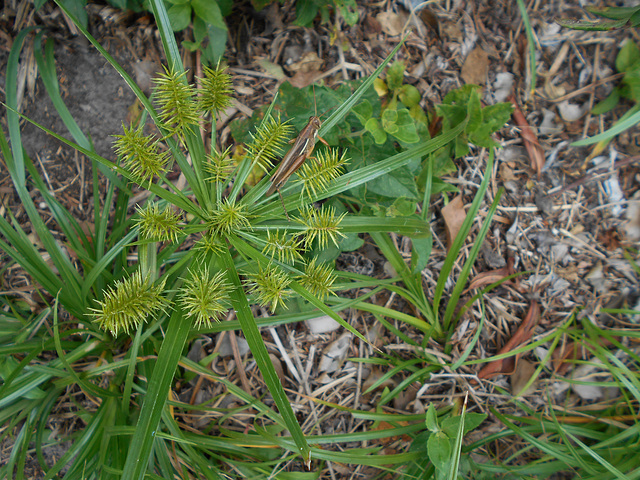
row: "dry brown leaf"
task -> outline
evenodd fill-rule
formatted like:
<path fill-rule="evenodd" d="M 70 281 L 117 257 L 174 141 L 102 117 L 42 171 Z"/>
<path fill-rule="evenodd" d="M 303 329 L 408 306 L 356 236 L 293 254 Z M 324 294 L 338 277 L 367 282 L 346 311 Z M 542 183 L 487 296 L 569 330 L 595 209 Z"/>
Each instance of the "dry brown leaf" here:
<path fill-rule="evenodd" d="M 299 88 L 303 88 L 313 84 L 320 74 L 319 71 L 313 71 L 309 72 L 297 71 L 294 76 L 289 78 L 288 80 L 294 87 Z"/>
<path fill-rule="evenodd" d="M 396 396 L 395 396 L 393 400 L 393 404 L 394 408 L 401 411 L 406 410 L 406 408 L 411 402 L 415 400 L 418 392 L 422 385 L 418 382 L 415 382 L 409 385 Z"/>
<path fill-rule="evenodd" d="M 489 65 L 489 56 L 482 48 L 477 47 L 467 55 L 461 70 L 461 76 L 466 84 L 471 84 L 482 85 L 486 83 Z"/>
<path fill-rule="evenodd" d="M 540 319 L 540 308 L 537 302 L 532 301 L 526 317 L 516 332 L 499 352 L 499 355 L 510 352 L 518 348 L 530 339 Z M 478 374 L 478 378 L 483 379 L 488 379 L 500 374 L 510 375 L 514 373 L 520 355 L 515 355 L 504 359 L 496 360 L 485 365 Z"/>
<path fill-rule="evenodd" d="M 369 388 L 370 388 L 383 377 L 383 373 L 379 368 L 374 366 L 370 374 L 365 381 L 362 386 L 362 390 L 366 394 L 370 394 L 372 392 L 368 392 Z M 383 382 L 376 386 L 376 389 L 385 388 L 394 388 L 396 385 L 394 381 L 390 378 L 386 378 Z"/>
<path fill-rule="evenodd" d="M 467 290 L 468 291 L 479 288 L 485 285 L 489 285 L 495 283 L 504 278 L 515 273 L 514 266 L 514 257 L 507 257 L 507 266 L 478 274 L 471 282 Z M 512 283 L 510 280 L 504 283 Z"/>
<path fill-rule="evenodd" d="M 544 151 L 539 143 L 535 133 L 528 123 L 516 100 L 514 95 L 510 95 L 509 99 L 514 107 L 514 111 L 512 115 L 516 123 L 520 129 L 520 133 L 528 153 L 531 162 L 531 166 L 537 173 L 539 179 L 545 162 Z"/>
<path fill-rule="evenodd" d="M 369 39 L 374 38 L 382 32 L 382 27 L 380 23 L 377 19 L 370 15 L 368 15 L 364 20 L 363 24 L 365 37 Z"/>
<path fill-rule="evenodd" d="M 386 12 L 382 12 L 376 16 L 376 20 L 380 23 L 383 31 L 388 35 L 393 36 L 397 36 L 402 34 L 405 26 L 407 22 L 408 16 L 403 12 L 402 14 L 389 11 Z"/>
<path fill-rule="evenodd" d="M 536 387 L 537 380 L 533 382 L 529 388 L 524 392 L 523 389 L 532 377 L 536 369 L 535 365 L 524 359 L 516 363 L 516 368 L 511 378 L 511 391 L 513 396 L 517 397 L 527 395 L 533 392 Z"/>
<path fill-rule="evenodd" d="M 299 60 L 294 63 L 287 65 L 287 69 L 292 72 L 315 73 L 319 72 L 322 66 L 323 62 L 314 51 L 310 51 L 303 54 Z"/>
<path fill-rule="evenodd" d="M 287 77 L 283 70 L 281 66 L 270 61 L 265 59 L 260 59 L 257 63 L 264 69 L 266 73 L 270 75 L 274 78 L 278 80 L 283 80 L 287 78 Z"/>
<path fill-rule="evenodd" d="M 466 213 L 464 209 L 464 204 L 461 195 L 458 195 L 441 210 L 444 219 L 446 228 L 447 244 L 449 250 L 456 237 L 466 217 Z"/>
<path fill-rule="evenodd" d="M 286 378 L 285 376 L 283 367 L 282 362 L 275 354 L 271 353 L 270 352 L 269 357 L 273 365 L 277 375 L 283 385 L 286 383 Z"/>
<path fill-rule="evenodd" d="M 507 162 L 501 162 L 499 169 L 499 177 L 502 183 L 514 181 L 518 179 L 518 175 L 515 175 L 514 171 Z"/>
<path fill-rule="evenodd" d="M 430 30 L 434 32 L 439 39 L 439 22 L 437 16 L 429 9 L 425 7 L 420 10 L 419 17 Z"/>

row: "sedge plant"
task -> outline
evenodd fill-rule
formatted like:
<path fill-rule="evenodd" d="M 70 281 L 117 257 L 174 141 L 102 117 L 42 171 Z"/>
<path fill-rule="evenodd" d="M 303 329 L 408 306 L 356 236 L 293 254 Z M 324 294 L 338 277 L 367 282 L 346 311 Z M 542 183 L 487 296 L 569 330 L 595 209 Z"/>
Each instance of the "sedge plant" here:
<path fill-rule="evenodd" d="M 52 269 L 15 219 L 0 218 L 1 250 L 32 277 L 48 307 L 36 318 L 18 311 L 9 326 L 23 341 L 5 343 L 0 401 L 5 428 L 3 438 L 17 430 L 11 461 L 0 472 L 20 479 L 30 444 L 42 451 L 48 418 L 62 393 L 74 387 L 97 399 L 98 409 L 85 410 L 86 427 L 74 436 L 70 449 L 53 465 L 39 455 L 38 460 L 49 479 L 66 467 L 69 478 L 141 478 L 149 474 L 169 478 L 182 469 L 214 479 L 233 471 L 257 478 L 284 462 L 299 459 L 309 468 L 314 460 L 373 465 L 400 464 L 414 459 L 416 454 L 376 455 L 378 449 L 328 453 L 316 444 L 353 441 L 353 434 L 323 438 L 304 434 L 268 355 L 258 327 L 302 320 L 323 312 L 364 341 L 364 337 L 335 312 L 360 304 L 362 299 L 343 304 L 327 303 L 337 291 L 365 284 L 339 277 L 331 265 L 305 253 L 315 245 L 338 244 L 344 235 L 373 231 L 427 236 L 429 226 L 421 219 L 388 219 L 353 217 L 314 203 L 375 179 L 447 144 L 463 131 L 464 122 L 442 135 L 363 169 L 340 174 L 349 152 L 329 150 L 316 156 L 326 163 L 309 165 L 281 189 L 283 202 L 292 218 L 288 220 L 277 196 L 263 197 L 269 186 L 268 176 L 251 188 L 246 183 L 256 166 L 270 172 L 292 133 L 287 122 L 268 112 L 245 149 L 246 155 L 236 164 L 231 157 L 231 150 L 218 147 L 214 119 L 229 102 L 232 86 L 224 68 L 206 68 L 200 81 L 202 96 L 187 79 L 162 1 L 152 2 L 168 64 L 156 83 L 153 101 L 146 97 L 131 78 L 77 21 L 78 28 L 119 72 L 144 106 L 145 114 L 138 124 L 125 127 L 115 141 L 117 164 L 97 155 L 64 106 L 56 83 L 51 40 L 41 49 L 42 32 L 35 34 L 36 58 L 45 86 L 74 140 L 41 128 L 89 158 L 93 163 L 94 232 L 86 233 L 45 184 L 22 146 L 16 90 L 18 59 L 30 29 L 17 35 L 8 61 L 6 97 L 9 139 L 0 134 L 0 150 L 38 242 L 49 253 Z M 214 426 L 212 435 L 183 430 L 173 414 L 172 384 L 176 375 L 199 376 L 224 385 L 227 391 L 255 411 L 254 434 L 240 434 Z M 273 401 L 273 406 L 253 397 L 219 375 L 185 357 L 185 349 L 197 335 L 241 328 Z M 322 125 L 320 136 L 329 131 L 356 103 L 400 46 Z M 67 242 L 62 249 L 33 202 L 28 186 L 38 190 Z M 133 184 L 150 194 L 131 216 L 127 208 Z M 393 428 L 377 437 L 419 431 L 422 427 L 417 416 L 410 425 Z M 314 311 L 286 313 L 290 299 L 303 300 Z M 177 166 L 187 186 L 180 189 L 167 179 L 166 173 Z M 257 321 L 251 306 L 258 305 L 276 315 Z M 143 127 L 148 116 L 160 133 L 149 136 Z M 211 124 L 212 135 L 206 139 L 200 129 L 203 117 Z M 266 443 L 281 453 L 277 462 L 262 447 Z M 31 361 L 46 361 L 47 368 L 32 368 Z M 106 193 L 99 195 L 101 178 L 107 183 Z M 219 416 L 220 411 L 207 405 L 200 407 Z M 55 358 L 48 361 L 42 356 L 55 350 Z M 234 320 L 221 322 L 232 311 Z M 59 3 L 71 19 L 74 15 Z"/>

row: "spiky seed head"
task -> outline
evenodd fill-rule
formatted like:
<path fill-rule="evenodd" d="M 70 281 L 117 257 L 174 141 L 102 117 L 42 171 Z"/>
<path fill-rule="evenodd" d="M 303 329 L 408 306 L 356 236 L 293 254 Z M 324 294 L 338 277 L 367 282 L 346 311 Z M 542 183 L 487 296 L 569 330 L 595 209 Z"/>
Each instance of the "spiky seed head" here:
<path fill-rule="evenodd" d="M 249 219 L 247 204 L 237 203 L 229 198 L 225 198 L 210 215 L 208 223 L 210 230 L 217 235 L 226 235 L 242 229 L 250 228 L 251 225 Z"/>
<path fill-rule="evenodd" d="M 257 273 L 247 274 L 247 280 L 245 283 L 249 290 L 249 293 L 255 296 L 258 303 L 263 306 L 269 306 L 273 313 L 280 304 L 286 308 L 285 300 L 292 295 L 288 287 L 291 281 L 286 273 L 273 264 L 269 264 L 265 269 L 261 265 Z"/>
<path fill-rule="evenodd" d="M 247 146 L 247 153 L 252 160 L 252 165 L 257 165 L 267 173 L 272 167 L 274 160 L 282 155 L 284 146 L 293 132 L 293 127 L 286 122 L 282 122 L 279 118 L 269 117 L 258 127 L 255 134 L 252 134 L 252 140 Z"/>
<path fill-rule="evenodd" d="M 171 72 L 165 66 L 165 73 L 160 75 L 154 80 L 155 84 L 155 97 L 159 108 L 160 118 L 162 122 L 162 126 L 169 132 L 169 135 L 177 135 L 179 139 L 184 139 L 185 132 L 194 130 L 200 119 L 200 111 L 196 102 L 196 90 L 186 82 L 186 71 L 180 72 Z"/>
<path fill-rule="evenodd" d="M 327 149 L 318 151 L 315 156 L 307 160 L 298 171 L 298 181 L 303 185 L 303 193 L 310 197 L 314 196 L 327 190 L 329 183 L 339 177 L 343 172 L 343 166 L 349 162 L 345 152 L 340 155 L 338 149 Z"/>
<path fill-rule="evenodd" d="M 233 169 L 233 161 L 230 157 L 231 147 L 226 148 L 223 152 L 219 152 L 216 148 L 210 154 L 206 155 L 206 159 L 204 166 L 205 171 L 211 175 L 205 179 L 207 180 L 219 183 L 226 181 Z"/>
<path fill-rule="evenodd" d="M 116 154 L 122 158 L 123 162 L 123 168 L 131 173 L 131 174 L 139 183 L 142 187 L 146 183 L 148 189 L 155 175 L 159 176 L 166 173 L 169 160 L 169 152 L 158 153 L 158 145 L 154 136 L 144 136 L 142 126 L 138 128 L 132 127 L 128 128 L 123 124 L 124 135 L 117 135 L 114 144 Z"/>
<path fill-rule="evenodd" d="M 109 287 L 104 292 L 104 297 L 101 301 L 97 301 L 99 307 L 89 309 L 94 316 L 94 320 L 102 330 L 109 331 L 115 337 L 122 331 L 129 334 L 131 330 L 137 328 L 143 322 L 147 320 L 150 315 L 159 310 L 166 313 L 168 302 L 161 294 L 164 288 L 164 281 L 154 284 L 149 277 L 143 277 L 139 270 L 128 278 L 118 281 L 113 287 Z"/>
<path fill-rule="evenodd" d="M 155 203 L 149 203 L 143 208 L 138 207 L 137 210 L 139 217 L 135 222 L 139 229 L 140 237 L 146 240 L 169 242 L 176 242 L 182 230 L 179 224 L 181 220 L 180 215 L 174 212 L 170 205 L 161 211 L 159 205 Z"/>
<path fill-rule="evenodd" d="M 211 327 L 214 321 L 219 321 L 222 314 L 228 311 L 230 307 L 230 302 L 229 298 L 231 287 L 225 280 L 225 276 L 223 272 L 219 272 L 211 277 L 207 264 L 194 271 L 189 270 L 190 278 L 185 281 L 180 295 L 180 299 L 187 318 L 193 318 L 196 327 Z"/>
<path fill-rule="evenodd" d="M 215 254 L 221 253 L 223 251 L 224 245 L 221 238 L 212 232 L 207 232 L 194 244 L 193 249 L 202 253 L 202 254 L 206 254 L 210 253 Z"/>
<path fill-rule="evenodd" d="M 198 99 L 201 111 L 206 114 L 209 113 L 214 114 L 225 109 L 230 105 L 233 92 L 231 76 L 226 73 L 226 67 L 221 67 L 219 63 L 215 69 L 205 66 L 204 69 L 204 78 L 200 78 L 201 91 Z"/>
<path fill-rule="evenodd" d="M 301 248 L 301 240 L 293 236 L 288 235 L 286 231 L 273 230 L 268 230 L 266 244 L 263 249 L 263 253 L 271 257 L 272 258 L 277 257 L 278 261 L 285 263 L 293 264 L 297 260 L 301 260 L 302 256 L 300 252 Z"/>
<path fill-rule="evenodd" d="M 331 294 L 335 294 L 333 290 L 333 284 L 337 278 L 332 267 L 327 264 L 318 264 L 316 256 L 306 264 L 304 273 L 298 277 L 299 283 L 317 297 L 322 300 Z"/>
<path fill-rule="evenodd" d="M 304 226 L 304 237 L 305 247 L 307 250 L 316 238 L 321 249 L 325 249 L 330 239 L 336 247 L 338 245 L 338 237 L 346 237 L 341 232 L 339 226 L 342 220 L 346 216 L 346 212 L 338 216 L 335 213 L 335 208 L 323 205 L 319 211 L 311 206 L 306 206 L 300 209 L 300 217 L 296 218 L 296 221 Z"/>

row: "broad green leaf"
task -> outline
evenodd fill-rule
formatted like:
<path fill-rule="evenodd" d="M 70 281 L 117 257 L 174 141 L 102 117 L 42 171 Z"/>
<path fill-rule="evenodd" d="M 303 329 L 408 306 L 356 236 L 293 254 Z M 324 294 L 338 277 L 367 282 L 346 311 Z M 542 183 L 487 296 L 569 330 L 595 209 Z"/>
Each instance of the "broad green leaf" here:
<path fill-rule="evenodd" d="M 191 5 L 195 14 L 209 24 L 223 30 L 228 29 L 223 19 L 220 7 L 216 1 L 208 0 L 192 0 Z"/>
<path fill-rule="evenodd" d="M 60 0 L 64 5 L 76 18 L 85 29 L 88 25 L 88 15 L 86 9 L 86 1 L 74 0 Z"/>
<path fill-rule="evenodd" d="M 401 87 L 398 95 L 400 100 L 406 107 L 410 109 L 416 105 L 418 105 L 422 97 L 418 89 L 412 85 L 406 84 Z"/>
<path fill-rule="evenodd" d="M 369 191 L 385 197 L 397 198 L 404 197 L 415 200 L 419 199 L 415 181 L 415 176 L 405 167 L 401 167 L 386 175 L 381 176 L 369 182 L 367 185 Z"/>
<path fill-rule="evenodd" d="M 640 62 L 635 62 L 626 72 L 623 79 L 624 86 L 626 87 L 624 96 L 636 102 L 640 102 Z"/>
<path fill-rule="evenodd" d="M 181 31 L 188 27 L 191 21 L 191 6 L 188 4 L 177 4 L 170 7 L 167 12 L 171 26 L 172 30 L 175 32 Z"/>
<path fill-rule="evenodd" d="M 318 7 L 316 3 L 312 0 L 297 0 L 295 4 L 296 12 L 296 19 L 294 24 L 300 26 L 306 26 L 310 24 L 314 19 L 318 13 Z"/>
<path fill-rule="evenodd" d="M 385 143 L 387 139 L 387 135 L 379 120 L 375 118 L 370 118 L 365 125 L 365 129 L 373 135 L 376 144 L 381 145 Z"/>
<path fill-rule="evenodd" d="M 388 108 L 382 112 L 381 119 L 382 126 L 386 132 L 393 135 L 397 132 L 398 128 L 397 124 L 398 116 L 398 111 L 394 109 Z"/>
<path fill-rule="evenodd" d="M 427 429 L 432 433 L 436 433 L 440 431 L 440 428 L 438 423 L 437 412 L 433 404 L 430 403 L 426 413 L 425 420 Z"/>
<path fill-rule="evenodd" d="M 394 61 L 387 71 L 386 76 L 386 83 L 389 89 L 394 92 L 398 90 L 402 87 L 404 78 L 404 74 L 406 67 L 405 63 L 399 60 L 398 61 Z"/>
<path fill-rule="evenodd" d="M 428 449 L 428 454 L 429 458 L 433 464 L 439 471 L 443 472 L 447 471 L 450 463 L 451 455 L 451 442 L 449 437 L 441 431 L 438 431 L 430 436 L 427 443 Z"/>
<path fill-rule="evenodd" d="M 464 426 L 463 435 L 465 435 L 476 428 L 487 418 L 487 414 L 473 413 L 466 413 L 464 421 Z M 451 438 L 455 437 L 460 427 L 460 423 L 462 420 L 462 416 L 453 416 L 447 418 L 442 421 L 441 426 L 445 434 Z"/>
<path fill-rule="evenodd" d="M 431 254 L 433 242 L 433 238 L 430 236 L 426 238 L 411 238 L 412 246 L 412 259 L 411 263 L 412 267 L 412 273 L 417 274 L 421 272 L 426 266 L 429 260 Z"/>
<path fill-rule="evenodd" d="M 396 121 L 397 129 L 393 135 L 399 140 L 408 144 L 417 143 L 420 139 L 419 135 L 418 135 L 414 121 L 406 107 L 397 111 L 397 119 Z"/>
<path fill-rule="evenodd" d="M 356 116 L 359 120 L 364 127 L 368 120 L 372 117 L 373 113 L 373 108 L 369 100 L 366 99 L 361 102 L 353 107 L 352 111 Z"/>
<path fill-rule="evenodd" d="M 390 216 L 407 216 L 414 215 L 416 211 L 417 206 L 417 202 L 414 200 L 408 199 L 404 197 L 398 197 L 391 205 L 388 210 Z"/>
<path fill-rule="evenodd" d="M 483 108 L 482 113 L 483 120 L 482 124 L 477 131 L 486 132 L 485 135 L 489 135 L 494 133 L 501 129 L 510 119 L 513 112 L 513 107 L 510 103 L 504 102 L 488 106 Z"/>
<path fill-rule="evenodd" d="M 218 6 L 219 4 L 220 11 L 223 17 L 230 15 L 233 8 L 233 0 L 217 0 Z"/>
<path fill-rule="evenodd" d="M 640 50 L 635 42 L 627 40 L 621 48 L 616 58 L 615 64 L 618 72 L 625 72 L 631 68 L 635 64 L 640 60 Z"/>
<path fill-rule="evenodd" d="M 205 52 L 207 60 L 212 64 L 216 64 L 223 55 L 226 47 L 228 36 L 228 32 L 227 28 L 221 28 L 215 25 L 208 25 L 207 29 L 209 40 L 209 44 L 206 49 Z"/>
<path fill-rule="evenodd" d="M 360 248 L 364 243 L 364 239 L 359 236 L 358 234 L 354 233 L 347 233 L 338 243 L 338 249 L 343 252 L 347 252 L 356 250 Z"/>

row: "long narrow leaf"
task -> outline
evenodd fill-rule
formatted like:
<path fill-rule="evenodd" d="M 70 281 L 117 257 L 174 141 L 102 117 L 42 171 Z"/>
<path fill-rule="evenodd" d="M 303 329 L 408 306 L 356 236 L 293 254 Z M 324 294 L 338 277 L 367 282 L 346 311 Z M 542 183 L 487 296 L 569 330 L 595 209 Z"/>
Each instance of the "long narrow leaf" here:
<path fill-rule="evenodd" d="M 141 480 L 145 477 L 156 434 L 175 373 L 191 328 L 191 322 L 185 318 L 179 304 L 177 304 L 171 318 L 151 376 L 134 435 L 130 444 L 125 465 L 123 470 L 122 479 Z"/>
<path fill-rule="evenodd" d="M 484 178 L 475 196 L 471 206 L 459 231 L 451 246 L 441 271 L 436 286 L 432 303 L 434 312 L 437 314 L 442 296 L 447 280 L 459 253 L 470 231 L 490 181 L 493 162 L 493 150 L 491 150 L 485 172 Z"/>
<path fill-rule="evenodd" d="M 227 273 L 227 277 L 233 288 L 231 299 L 232 304 L 246 339 L 266 384 L 297 447 L 297 453 L 301 455 L 305 464 L 309 466 L 311 461 L 310 450 L 304 435 L 297 420 L 278 376 L 270 359 L 265 345 L 250 308 L 234 263 L 229 251 L 224 248 L 221 257 Z"/>

